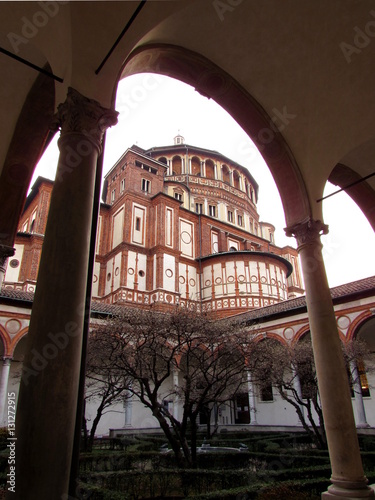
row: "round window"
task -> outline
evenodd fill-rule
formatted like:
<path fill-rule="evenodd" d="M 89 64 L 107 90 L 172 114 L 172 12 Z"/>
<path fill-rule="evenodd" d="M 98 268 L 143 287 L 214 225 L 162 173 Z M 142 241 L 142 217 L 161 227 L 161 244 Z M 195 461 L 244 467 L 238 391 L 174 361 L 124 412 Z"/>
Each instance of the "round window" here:
<path fill-rule="evenodd" d="M 9 263 L 10 267 L 15 268 L 17 268 L 19 265 L 19 260 L 15 259 L 11 259 Z"/>

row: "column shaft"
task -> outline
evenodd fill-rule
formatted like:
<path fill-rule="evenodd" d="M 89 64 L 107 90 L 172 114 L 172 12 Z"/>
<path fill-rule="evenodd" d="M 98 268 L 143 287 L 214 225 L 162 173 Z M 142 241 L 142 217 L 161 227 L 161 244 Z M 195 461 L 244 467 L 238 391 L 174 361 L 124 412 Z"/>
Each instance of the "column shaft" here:
<path fill-rule="evenodd" d="M 7 392 L 9 377 L 11 362 L 10 358 L 4 358 L 1 372 L 0 389 L 0 424 L 6 426 L 7 424 L 7 416 L 5 412 L 6 405 L 7 399 Z"/>
<path fill-rule="evenodd" d="M 328 492 L 323 494 L 322 498 L 343 497 L 354 499 L 373 497 L 374 491 L 367 487 L 367 481 L 364 475 L 352 407 L 347 373 L 337 328 L 335 316 L 321 251 L 320 232 L 328 232 L 328 228 L 319 221 L 309 220 L 286 230 L 288 235 L 294 235 L 297 239 L 305 285 L 306 300 L 320 396 L 324 419 L 332 471 L 331 481 L 333 485 L 329 487 Z"/>
<path fill-rule="evenodd" d="M 251 375 L 248 371 L 247 375 L 248 389 L 249 404 L 250 422 L 251 425 L 255 425 L 257 424 L 256 415 L 256 402 L 255 395 L 254 386 Z"/>
<path fill-rule="evenodd" d="M 16 492 L 11 499 L 37 498 L 43 500 L 67 498 L 76 414 L 85 306 L 85 300 L 96 164 L 104 131 L 109 126 L 116 123 L 116 115 L 113 111 L 102 108 L 98 103 L 82 96 L 70 88 L 67 99 L 58 109 L 57 122 L 62 131 L 59 141 L 60 156 L 53 190 L 28 336 L 19 396 L 16 425 L 17 447 L 17 473 Z"/>
<path fill-rule="evenodd" d="M 361 383 L 359 374 L 356 362 L 353 359 L 350 363 L 350 368 L 352 376 L 353 384 L 354 395 L 355 401 L 354 400 L 356 410 L 357 418 L 356 423 L 357 427 L 368 427 L 363 399 Z"/>

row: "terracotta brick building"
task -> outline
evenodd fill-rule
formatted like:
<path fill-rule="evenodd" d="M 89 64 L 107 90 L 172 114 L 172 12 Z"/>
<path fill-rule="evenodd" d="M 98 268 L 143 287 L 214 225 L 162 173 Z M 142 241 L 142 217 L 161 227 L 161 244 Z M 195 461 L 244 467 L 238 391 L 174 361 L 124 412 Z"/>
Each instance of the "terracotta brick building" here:
<path fill-rule="evenodd" d="M 98 221 L 92 289 L 92 317 L 97 318 L 116 312 L 121 305 L 165 310 L 178 304 L 185 306 L 188 300 L 213 313 L 216 318 L 235 315 L 251 325 L 256 321 L 258 334 L 285 343 L 296 342 L 310 333 L 297 251 L 289 246 L 281 248 L 276 245 L 273 224 L 260 221 L 257 206 L 259 185 L 247 169 L 217 152 L 185 144 L 183 136 L 177 135 L 172 145 L 145 150 L 137 146 L 128 148 L 105 176 Z M 18 391 L 19 370 L 23 355 L 50 203 L 54 181 L 39 177 L 32 187 L 19 222 L 14 256 L 9 259 L 4 282 L 0 294 L 0 333 L 3 339 L 4 379 L 9 380 L 8 386 Z M 276 394 L 265 400 L 260 390 L 249 383 L 248 392 L 237 394 L 231 403 L 222 408 L 219 422 L 221 426 L 242 425 L 299 427 L 300 423 L 292 407 L 286 411 L 284 403 Z M 344 343 L 358 337 L 364 338 L 370 345 L 367 330 L 374 301 L 374 277 L 332 289 L 337 323 Z M 156 423 L 140 402 L 134 399 L 113 406 L 113 411 L 103 418 L 98 433 L 119 435 L 138 429 L 155 428 Z M 375 425 L 371 417 L 373 404 L 367 379 L 351 401 L 357 412 L 356 423 L 360 427 Z M 89 418 L 95 414 L 95 405 L 88 405 L 86 409 Z M 177 403 L 173 411 L 178 415 Z"/>
<path fill-rule="evenodd" d="M 217 152 L 185 144 L 183 137 L 178 135 L 174 140 L 174 145 L 144 150 L 137 146 L 127 149 L 105 177 L 98 225 L 93 282 L 93 298 L 108 303 L 124 303 L 146 308 L 151 304 L 162 310 L 179 303 L 183 305 L 188 301 L 196 302 L 219 317 L 270 305 L 298 296 L 303 292 L 296 249 L 288 246 L 281 248 L 276 245 L 273 225 L 259 220 L 257 209 L 258 185 L 247 169 Z M 15 246 L 16 252 L 9 262 L 3 287 L 34 291 L 53 182 L 39 177 L 29 194 L 19 225 Z"/>

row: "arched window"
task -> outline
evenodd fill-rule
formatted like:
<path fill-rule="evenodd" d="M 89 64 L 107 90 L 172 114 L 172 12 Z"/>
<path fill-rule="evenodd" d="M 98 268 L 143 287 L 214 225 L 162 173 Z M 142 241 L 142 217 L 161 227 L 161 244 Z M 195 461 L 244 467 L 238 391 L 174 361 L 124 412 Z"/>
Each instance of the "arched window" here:
<path fill-rule="evenodd" d="M 166 157 L 161 157 L 157 160 L 160 162 L 166 165 L 168 165 L 168 162 Z"/>
<path fill-rule="evenodd" d="M 222 181 L 228 183 L 229 185 L 230 181 L 230 178 L 229 169 L 226 165 L 222 165 L 221 169 L 221 173 Z"/>
<path fill-rule="evenodd" d="M 201 163 L 199 158 L 195 156 L 191 158 L 191 174 L 193 175 L 200 176 L 201 174 Z"/>
<path fill-rule="evenodd" d="M 215 179 L 215 171 L 214 164 L 212 160 L 206 160 L 205 164 L 206 168 L 206 178 L 211 179 Z"/>
<path fill-rule="evenodd" d="M 179 156 L 175 156 L 172 160 L 172 171 L 173 175 L 180 175 L 182 172 L 182 161 L 180 157 Z"/>
<path fill-rule="evenodd" d="M 235 169 L 233 172 L 233 184 L 235 188 L 240 189 L 240 177 L 237 171 Z"/>

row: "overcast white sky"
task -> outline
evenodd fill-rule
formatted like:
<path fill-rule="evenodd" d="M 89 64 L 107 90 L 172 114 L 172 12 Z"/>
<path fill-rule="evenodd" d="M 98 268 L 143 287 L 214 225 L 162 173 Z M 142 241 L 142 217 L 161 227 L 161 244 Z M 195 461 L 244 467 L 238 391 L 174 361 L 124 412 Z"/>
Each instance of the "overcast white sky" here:
<path fill-rule="evenodd" d="M 288 245 L 296 246 L 293 238 L 287 238 L 284 233 L 285 220 L 279 194 L 268 168 L 254 145 L 230 115 L 213 101 L 201 96 L 193 88 L 175 80 L 157 75 L 142 74 L 129 77 L 119 83 L 116 108 L 120 113 L 118 125 L 107 131 L 104 162 L 104 174 L 108 171 L 127 148 L 134 144 L 146 148 L 173 144 L 173 138 L 179 133 L 185 137 L 185 143 L 218 151 L 249 169 L 251 173 L 260 186 L 258 208 L 261 220 L 273 223 L 276 228 L 276 243 L 280 246 Z M 343 192 L 328 199 L 323 203 L 324 221 L 329 225 L 330 233 L 322 238 L 324 246 L 324 255 L 329 283 L 331 287 L 366 277 L 375 275 L 375 238 L 371 227 L 354 202 Z M 58 152 L 56 137 L 39 163 L 32 182 L 40 175 L 53 179 L 56 171 Z M 335 186 L 327 185 L 325 194 L 338 190 Z"/>

